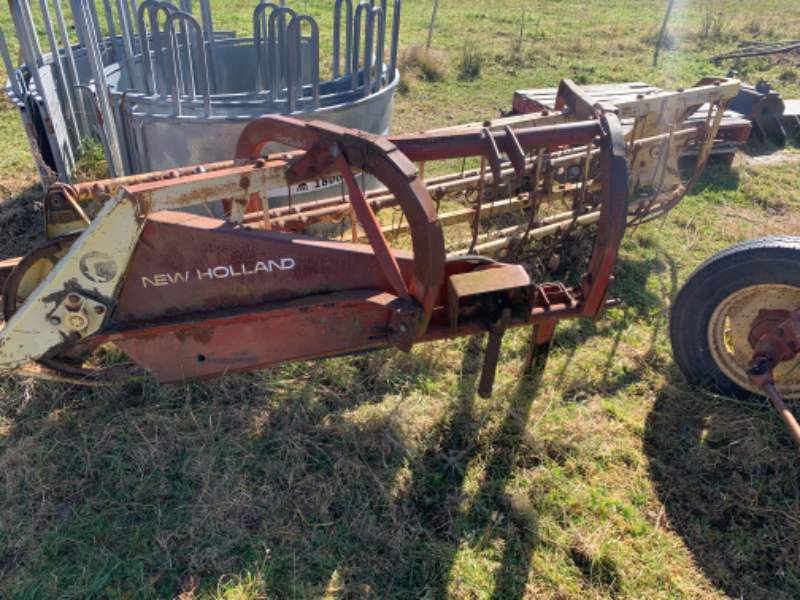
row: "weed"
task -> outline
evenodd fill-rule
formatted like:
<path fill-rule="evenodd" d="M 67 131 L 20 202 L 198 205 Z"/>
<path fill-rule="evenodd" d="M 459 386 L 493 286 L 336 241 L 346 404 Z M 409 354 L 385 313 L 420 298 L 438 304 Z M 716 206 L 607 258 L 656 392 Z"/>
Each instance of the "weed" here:
<path fill-rule="evenodd" d="M 482 65 L 484 61 L 483 56 L 467 43 L 465 43 L 461 60 L 458 67 L 459 75 L 459 79 L 463 81 L 473 81 L 480 78 Z"/>
<path fill-rule="evenodd" d="M 440 82 L 445 79 L 447 61 L 443 53 L 434 48 L 427 49 L 418 44 L 413 44 L 400 50 L 398 59 L 398 63 L 401 71 L 404 75 L 414 77 L 431 83 Z"/>
<path fill-rule="evenodd" d="M 701 16 L 699 38 L 704 42 L 716 43 L 722 41 L 730 25 L 730 15 L 726 14 L 725 10 L 719 0 L 707 0 L 700 6 Z"/>
<path fill-rule="evenodd" d="M 741 29 L 743 33 L 751 39 L 774 39 L 776 36 L 776 31 L 773 22 L 765 23 L 762 17 L 754 16 L 745 23 Z"/>

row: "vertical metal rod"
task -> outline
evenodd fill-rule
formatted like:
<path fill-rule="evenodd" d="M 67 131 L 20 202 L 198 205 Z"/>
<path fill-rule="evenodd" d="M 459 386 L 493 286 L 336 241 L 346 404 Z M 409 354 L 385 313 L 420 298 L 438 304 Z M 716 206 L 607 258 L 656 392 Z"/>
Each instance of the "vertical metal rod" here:
<path fill-rule="evenodd" d="M 131 26 L 131 30 L 132 38 L 134 41 L 134 48 L 137 54 L 140 54 L 142 51 L 142 47 L 141 42 L 136 35 L 135 29 L 136 25 L 136 21 L 138 13 L 139 5 L 137 0 L 130 0 L 129 3 L 130 12 L 129 17 L 129 21 Z"/>
<path fill-rule="evenodd" d="M 217 81 L 216 74 L 219 67 L 217 63 L 216 48 L 216 41 L 214 33 L 213 18 L 209 0 L 200 0 L 201 15 L 202 21 L 202 28 L 205 42 L 201 52 L 207 53 L 206 61 L 209 76 L 211 93 L 216 93 L 217 87 Z"/>
<path fill-rule="evenodd" d="M 125 0 L 115 0 L 115 5 L 117 13 L 117 19 L 119 26 L 119 34 L 121 38 L 122 48 L 125 58 L 132 59 L 134 52 L 134 44 L 129 26 L 129 20 L 128 7 Z M 132 69 L 132 63 L 130 68 Z"/>
<path fill-rule="evenodd" d="M 141 70 L 136 67 L 134 43 L 127 12 L 127 7 L 124 0 L 116 0 L 117 9 L 120 23 L 120 28 L 125 54 L 127 58 L 130 73 L 134 88 L 138 91 L 145 91 Z"/>
<path fill-rule="evenodd" d="M 176 48 L 176 52 L 178 59 L 178 66 L 182 87 L 180 93 L 187 95 L 191 98 L 193 95 L 193 79 L 190 75 L 182 72 L 187 69 L 191 71 L 192 52 L 190 48 L 191 44 L 190 37 L 185 23 L 181 20 L 178 25 L 180 30 L 176 33 L 178 41 Z M 192 0 L 180 0 L 179 3 L 180 10 L 188 14 L 192 14 Z"/>
<path fill-rule="evenodd" d="M 363 69 L 364 77 L 364 88 L 363 97 L 371 96 L 373 79 L 372 73 L 375 30 L 375 22 L 377 15 L 380 11 L 380 8 L 371 8 L 367 14 L 366 30 L 364 54 L 364 65 Z"/>
<path fill-rule="evenodd" d="M 198 21 L 190 14 L 183 12 L 174 12 L 167 17 L 164 26 L 164 31 L 166 38 L 167 61 L 170 80 L 173 109 L 176 115 L 181 115 L 180 80 L 179 72 L 176 24 L 177 20 L 187 24 L 186 31 L 193 29 L 203 45 L 204 41 L 202 27 Z M 205 53 L 199 53 L 198 79 L 202 96 L 205 116 L 211 116 L 211 110 L 210 87 Z M 187 68 L 188 73 L 192 74 L 191 70 Z"/>
<path fill-rule="evenodd" d="M 426 49 L 430 49 L 432 44 L 433 35 L 436 17 L 437 15 L 439 0 L 435 0 L 428 36 L 427 40 Z"/>
<path fill-rule="evenodd" d="M 165 44 L 167 36 L 166 29 L 161 30 L 158 23 L 158 13 L 163 12 L 166 18 L 175 12 L 176 8 L 168 2 L 152 2 L 148 0 L 141 5 L 148 7 L 150 26 L 150 33 L 154 46 L 153 50 L 154 56 L 154 70 L 156 91 L 161 97 L 166 99 L 168 81 L 166 60 L 162 44 Z"/>
<path fill-rule="evenodd" d="M 285 23 L 285 18 L 287 14 L 294 18 L 297 14 L 293 9 L 283 6 L 281 6 L 271 12 L 269 19 L 268 26 L 268 46 L 270 101 L 274 103 L 277 99 L 278 90 L 283 88 L 282 75 L 286 68 L 285 41 L 285 33 L 276 32 L 276 20 L 277 22 L 277 29 L 281 29 L 281 21 Z"/>
<path fill-rule="evenodd" d="M 147 88 L 146 93 L 157 94 L 164 92 L 165 86 L 162 44 L 163 38 L 160 33 L 158 23 L 158 13 L 162 10 L 165 16 L 169 16 L 175 9 L 174 5 L 156 0 L 146 0 L 137 8 L 137 25 L 141 50 L 143 72 Z M 149 35 L 145 23 L 145 13 L 147 13 L 150 26 Z M 154 44 L 152 59 L 150 55 L 150 41 Z"/>
<path fill-rule="evenodd" d="M 317 58 L 319 54 L 319 29 L 315 20 L 308 15 L 302 14 L 294 17 L 288 27 L 287 37 L 288 41 L 288 74 L 289 78 L 287 87 L 288 91 L 289 111 L 294 113 L 297 109 L 297 101 L 303 97 L 301 39 L 302 23 L 307 22 L 311 27 L 311 55 Z M 318 109 L 320 105 L 319 78 L 319 60 L 312 60 L 310 65 L 312 70 L 311 76 L 312 82 L 313 108 Z"/>
<path fill-rule="evenodd" d="M 73 95 L 73 102 L 77 112 L 77 123 L 79 128 L 80 136 L 91 136 L 91 131 L 85 113 L 85 106 L 82 98 L 78 91 L 74 86 L 78 85 L 80 82 L 70 40 L 63 13 L 60 0 L 53 0 L 53 5 L 60 34 L 68 71 L 69 81 L 68 85 L 69 89 L 69 93 Z"/>
<path fill-rule="evenodd" d="M 659 53 L 665 31 L 675 0 L 670 0 L 667 9 L 662 25 L 656 45 L 654 53 L 653 66 L 657 67 Z"/>
<path fill-rule="evenodd" d="M 269 214 L 269 200 L 268 191 L 266 189 L 259 193 L 259 195 L 263 219 L 263 230 L 271 230 L 271 222 Z"/>
<path fill-rule="evenodd" d="M 47 100 L 45 96 L 44 89 L 37 64 L 36 51 L 28 35 L 28 27 L 25 20 L 24 9 L 19 0 L 11 0 L 10 5 L 12 13 L 12 19 L 16 29 L 21 52 L 27 68 L 34 82 L 37 94 L 41 97 L 47 107 Z"/>
<path fill-rule="evenodd" d="M 78 124 L 75 114 L 72 93 L 59 49 L 46 0 L 40 0 L 40 7 L 43 21 L 51 50 L 52 58 L 58 77 L 58 82 L 66 109 L 68 130 L 71 134 L 72 142 L 77 149 L 82 149 L 81 134 L 78 128 Z"/>
<path fill-rule="evenodd" d="M 27 0 L 21 0 L 21 5 L 22 9 L 20 13 L 25 25 L 29 42 L 36 61 L 27 65 L 30 70 L 34 66 L 41 67 L 44 63 L 41 48 L 36 31 L 32 13 L 30 5 Z"/>
<path fill-rule="evenodd" d="M 108 88 L 104 72 L 102 60 L 99 54 L 99 47 L 97 39 L 97 34 L 89 14 L 92 4 L 91 0 L 78 0 L 78 5 L 82 10 L 75 20 L 76 25 L 83 30 L 83 35 L 86 42 L 86 48 L 96 88 L 96 94 L 99 110 L 102 116 L 103 122 L 98 124 L 104 130 L 105 150 L 107 163 L 112 178 L 124 175 L 118 141 L 117 132 L 114 116 L 109 105 Z"/>
<path fill-rule="evenodd" d="M 341 43 L 341 10 L 342 4 L 346 2 L 345 41 L 345 47 L 344 56 L 349 57 L 352 40 L 352 27 L 353 11 L 352 0 L 336 0 L 334 11 L 334 24 L 332 78 L 337 79 L 340 75 Z M 345 58 L 345 74 L 350 73 L 350 64 L 348 58 Z"/>
<path fill-rule="evenodd" d="M 179 71 L 177 51 L 176 35 L 173 29 L 168 26 L 165 21 L 164 30 L 164 34 L 165 38 L 168 70 L 168 74 L 170 81 L 169 96 L 170 94 L 173 107 L 173 115 L 181 116 L 181 93 L 179 87 Z"/>
<path fill-rule="evenodd" d="M 256 72 L 255 92 L 259 93 L 263 92 L 265 84 L 269 86 L 269 75 L 267 65 L 267 46 L 268 36 L 266 24 L 266 14 L 267 9 L 274 10 L 279 6 L 272 2 L 267 2 L 263 1 L 255 8 L 253 15 L 253 30 Z"/>
<path fill-rule="evenodd" d="M 387 79 L 387 84 L 394 80 L 396 70 L 398 50 L 401 12 L 401 0 L 396 0 L 394 5 L 392 27 L 392 36 L 390 54 L 390 58 L 389 71 Z"/>
<path fill-rule="evenodd" d="M 10 84 L 15 95 L 17 95 L 21 102 L 24 94 L 17 78 L 15 69 L 8 48 L 3 30 L 0 27 L 0 49 Z"/>
<path fill-rule="evenodd" d="M 79 0 L 67 0 L 71 14 L 73 18 L 73 23 L 77 19 L 80 14 L 79 3 L 78 5 Z M 82 33 L 82 28 L 78 27 L 77 23 L 74 23 L 74 30 L 78 41 L 78 45 L 81 49 L 86 47 L 86 43 Z"/>
<path fill-rule="evenodd" d="M 378 33 L 376 52 L 375 73 L 375 80 L 373 88 L 373 93 L 379 91 L 383 86 L 383 64 L 385 48 L 386 18 L 386 14 L 383 8 L 379 9 L 373 9 L 373 12 L 379 10 L 381 23 Z"/>
<path fill-rule="evenodd" d="M 591 141 L 586 144 L 586 154 L 583 165 L 581 187 L 581 207 L 585 203 L 588 185 L 590 167 L 593 149 Z"/>
<path fill-rule="evenodd" d="M 102 29 L 99 18 L 96 5 L 95 4 L 95 0 L 91 0 L 88 4 L 90 16 L 93 24 L 94 30 L 96 32 L 95 43 L 100 57 L 104 65 L 106 64 L 105 60 L 107 48 L 103 37 L 102 36 Z M 78 6 L 80 6 L 82 0 L 75 0 Z M 79 12 L 83 15 L 83 11 L 79 9 Z"/>
<path fill-rule="evenodd" d="M 137 54 L 136 47 L 136 42 L 131 19 L 130 7 L 126 0 L 116 0 L 118 18 L 120 25 L 121 35 L 123 35 L 123 43 L 125 47 L 126 55 L 130 58 Z M 131 54 L 128 54 L 128 46 L 130 46 Z"/>
<path fill-rule="evenodd" d="M 155 87 L 154 92 L 164 98 L 166 98 L 166 80 L 164 58 L 163 54 L 162 43 L 166 43 L 166 31 L 162 34 L 158 20 L 158 14 L 161 9 L 157 6 L 153 7 L 148 0 L 141 7 L 148 6 L 148 12 L 150 24 L 150 33 L 153 46 L 153 67 Z M 168 15 L 170 11 L 164 9 L 165 14 Z"/>
<path fill-rule="evenodd" d="M 511 309 L 504 308 L 499 318 L 494 322 L 490 323 L 489 328 L 489 337 L 484 357 L 483 369 L 479 383 L 478 390 L 480 397 L 485 398 L 490 398 L 492 393 L 504 334 L 511 317 Z"/>
<path fill-rule="evenodd" d="M 361 35 L 362 12 L 368 15 L 371 8 L 370 2 L 361 2 L 356 6 L 354 20 L 351 65 L 352 80 L 351 83 L 351 91 L 355 91 L 358 86 L 359 62 Z M 364 76 L 365 86 L 367 81 L 367 76 L 365 71 Z M 366 63 L 366 53 L 363 61 Z M 365 33 L 367 28 L 365 21 Z"/>
<path fill-rule="evenodd" d="M 477 203 L 475 210 L 473 225 L 473 235 L 468 254 L 472 254 L 474 251 L 480 226 L 480 219 L 485 187 L 486 167 L 486 157 L 482 154 L 481 161 L 480 174 Z"/>
<path fill-rule="evenodd" d="M 116 32 L 116 25 L 114 19 L 110 0 L 103 0 L 103 3 L 105 11 L 106 22 L 108 29 L 110 46 L 113 62 L 118 62 L 123 59 L 124 50 L 121 45 Z"/>

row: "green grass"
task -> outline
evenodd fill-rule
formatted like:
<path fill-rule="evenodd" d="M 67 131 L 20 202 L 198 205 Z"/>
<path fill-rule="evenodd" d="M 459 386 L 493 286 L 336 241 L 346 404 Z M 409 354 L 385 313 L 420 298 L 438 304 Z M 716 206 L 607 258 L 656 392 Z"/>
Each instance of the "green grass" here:
<path fill-rule="evenodd" d="M 475 393 L 485 339 L 460 340 L 419 347 L 409 355 L 393 352 L 291 365 L 199 384 L 167 388 L 150 380 L 97 390 L 0 378 L 0 598 L 496 598 L 796 598 L 800 596 L 800 524 L 797 488 L 797 448 L 777 415 L 762 400 L 733 401 L 686 386 L 673 361 L 667 335 L 669 308 L 683 279 L 710 254 L 744 238 L 799 231 L 800 201 L 797 148 L 788 148 L 773 165 L 739 158 L 733 168 L 710 166 L 692 193 L 665 220 L 628 232 L 616 270 L 616 291 L 624 302 L 598 322 L 561 322 L 547 371 L 539 383 L 518 378 L 529 333 L 515 330 L 506 336 L 494 399 L 484 401 Z M 395 131 L 411 131 L 496 116 L 510 107 L 513 90 L 553 86 L 566 75 L 586 84 L 638 80 L 672 88 L 727 70 L 706 57 L 735 47 L 740 39 L 798 38 L 800 9 L 794 2 L 714 2 L 726 26 L 703 39 L 704 2 L 685 2 L 669 28 L 674 51 L 663 51 L 658 69 L 652 68 L 652 51 L 666 2 L 598 3 L 504 1 L 494 4 L 442 1 L 434 41 L 444 72 L 438 82 L 409 74 L 396 100 Z M 41 236 L 40 191 L 18 117 L 5 100 L 0 103 L 0 178 L 6 210 L 19 210 L 0 237 L 0 259 L 23 254 Z M 767 76 L 786 97 L 798 96 L 797 67 L 774 59 L 737 66 L 750 82 Z M 425 43 L 432 2 L 406 1 L 401 46 Z M 249 30 L 248 1 L 216 2 L 219 26 Z M 482 60 L 477 78 L 459 77 L 466 42 Z M 327 14 L 328 2 L 295 3 L 310 14 Z M 0 24 L 9 33 L 8 13 L 1 13 Z M 521 11 L 526 23 L 520 44 Z"/>

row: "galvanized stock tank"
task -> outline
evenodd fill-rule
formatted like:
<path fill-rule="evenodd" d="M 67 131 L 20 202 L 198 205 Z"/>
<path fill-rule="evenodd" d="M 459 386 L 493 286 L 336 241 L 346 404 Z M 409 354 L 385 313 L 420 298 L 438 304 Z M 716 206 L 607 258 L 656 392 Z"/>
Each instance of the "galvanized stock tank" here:
<path fill-rule="evenodd" d="M 109 36 L 102 39 L 95 0 L 70 0 L 72 23 L 78 35 L 78 44 L 66 43 L 70 24 L 61 7 L 61 0 L 38 0 L 52 52 L 41 53 L 29 0 L 11 0 L 12 13 L 25 64 L 14 70 L 5 42 L 0 34 L 0 49 L 10 76 L 6 91 L 19 110 L 46 184 L 50 169 L 63 181 L 68 181 L 87 137 L 100 137 L 112 176 L 123 176 L 232 159 L 240 131 L 253 119 L 266 114 L 286 114 L 302 120 L 318 119 L 379 134 L 390 132 L 394 92 L 400 79 L 396 66 L 401 0 L 393 2 L 389 62 L 383 62 L 387 28 L 387 0 L 353 4 L 351 0 L 336 0 L 334 7 L 333 59 L 329 79 L 320 80 L 319 27 L 315 19 L 284 6 L 262 1 L 253 8 L 253 37 L 238 38 L 234 32 L 214 30 L 209 0 L 200 0 L 200 20 L 192 14 L 192 0 L 181 0 L 180 6 L 157 0 L 116 0 L 116 11 L 111 9 L 111 0 L 103 0 Z M 269 194 L 271 205 L 318 199 L 342 192 L 336 177 Z M 49 1 L 56 15 L 56 27 L 51 23 Z M 280 152 L 282 148 L 266 146 L 264 153 Z"/>

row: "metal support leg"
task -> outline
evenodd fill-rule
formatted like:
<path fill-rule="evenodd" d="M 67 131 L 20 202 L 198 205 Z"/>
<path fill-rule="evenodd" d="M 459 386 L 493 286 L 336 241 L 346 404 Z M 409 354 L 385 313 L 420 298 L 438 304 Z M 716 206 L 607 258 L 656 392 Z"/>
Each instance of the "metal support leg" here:
<path fill-rule="evenodd" d="M 478 389 L 479 397 L 486 398 L 491 397 L 503 338 L 506 329 L 511 319 L 511 310 L 508 308 L 504 308 L 499 319 L 490 325 L 489 339 L 485 353 L 482 373 Z"/>
<path fill-rule="evenodd" d="M 550 321 L 533 326 L 530 343 L 525 363 L 523 369 L 523 376 L 537 376 L 544 371 L 551 347 L 555 329 L 556 321 Z"/>

